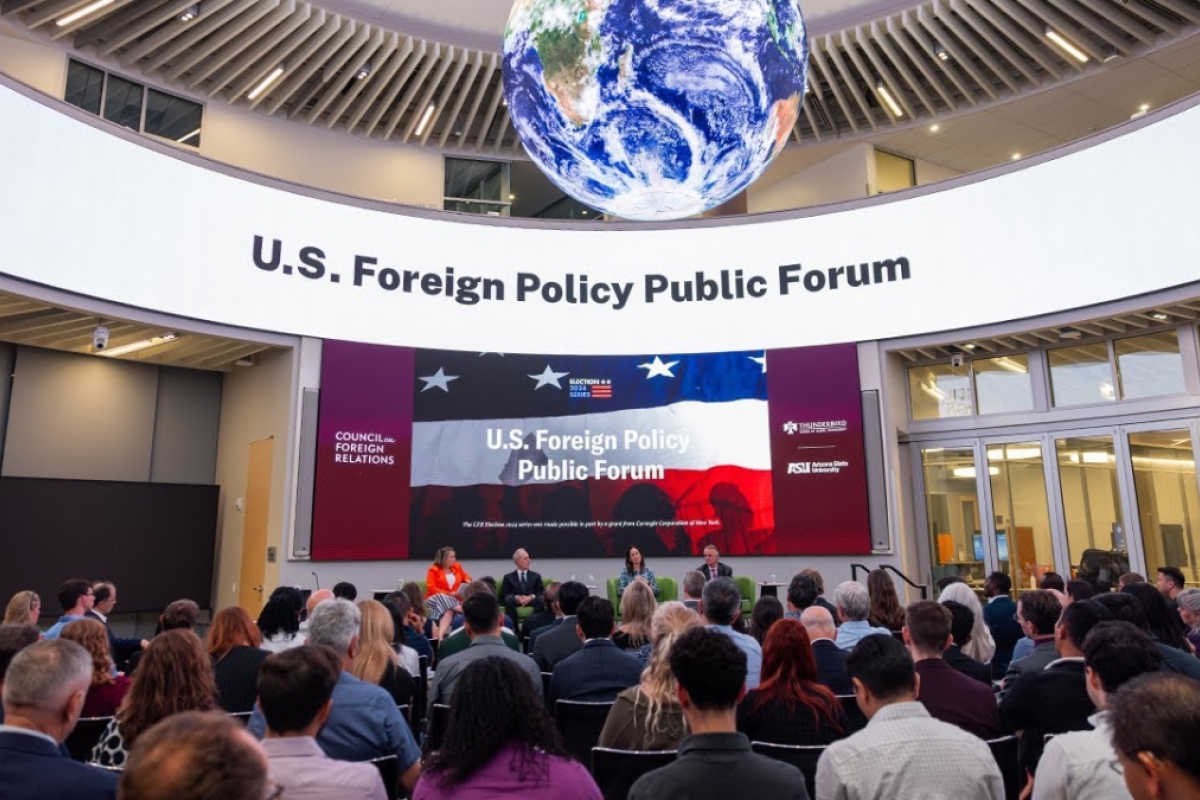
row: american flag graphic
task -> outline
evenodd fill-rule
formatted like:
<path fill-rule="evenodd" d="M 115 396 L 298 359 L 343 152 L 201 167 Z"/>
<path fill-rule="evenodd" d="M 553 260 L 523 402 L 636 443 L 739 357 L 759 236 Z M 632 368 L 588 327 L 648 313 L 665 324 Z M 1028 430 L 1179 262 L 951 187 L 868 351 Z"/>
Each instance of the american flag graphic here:
<path fill-rule="evenodd" d="M 591 398 L 612 398 L 612 384 L 597 384 L 591 386 Z"/>

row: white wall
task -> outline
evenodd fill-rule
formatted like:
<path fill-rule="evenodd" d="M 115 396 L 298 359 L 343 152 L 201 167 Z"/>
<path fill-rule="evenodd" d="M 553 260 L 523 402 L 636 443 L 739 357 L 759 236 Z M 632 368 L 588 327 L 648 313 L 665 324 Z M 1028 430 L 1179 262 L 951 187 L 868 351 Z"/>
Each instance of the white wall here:
<path fill-rule="evenodd" d="M 294 447 L 291 437 L 295 391 L 294 351 L 284 350 L 266 354 L 251 368 L 237 370 L 226 374 L 222 392 L 222 410 L 219 431 L 216 482 L 221 488 L 218 515 L 217 556 L 214 599 L 215 609 L 236 604 L 240 571 L 244 512 L 236 509 L 235 500 L 246 496 L 249 447 L 252 442 L 274 437 L 274 445 L 267 544 L 282 554 L 285 526 L 290 522 L 291 464 Z M 265 581 L 267 596 L 278 580 L 279 564 L 267 563 Z"/>
<path fill-rule="evenodd" d="M 873 187 L 874 165 L 874 147 L 868 143 L 860 143 L 825 160 L 762 188 L 750 188 L 748 203 L 750 213 L 760 213 L 868 197 Z"/>
<path fill-rule="evenodd" d="M 0 71 L 5 73 L 50 96 L 62 98 L 65 85 L 67 61 L 60 49 L 35 41 L 0 18 Z"/>
<path fill-rule="evenodd" d="M 921 186 L 956 177 L 963 174 L 959 171 L 931 162 L 916 158 L 915 162 L 917 186 Z"/>

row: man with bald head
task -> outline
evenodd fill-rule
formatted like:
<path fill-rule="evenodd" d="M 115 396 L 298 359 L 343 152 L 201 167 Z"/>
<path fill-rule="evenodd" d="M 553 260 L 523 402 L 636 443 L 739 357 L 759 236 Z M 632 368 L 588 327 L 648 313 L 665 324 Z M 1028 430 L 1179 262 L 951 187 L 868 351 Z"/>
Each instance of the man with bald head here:
<path fill-rule="evenodd" d="M 836 645 L 837 630 L 832 616 L 829 611 L 818 605 L 811 605 L 800 613 L 800 621 L 808 632 L 817 666 L 817 680 L 835 693 L 841 695 L 853 694 L 853 688 L 845 666 L 846 652 Z"/>
<path fill-rule="evenodd" d="M 307 639 L 309 622 L 315 608 L 319 605 L 325 602 L 337 599 L 331 590 L 327 589 L 320 589 L 310 594 L 305 603 L 305 607 L 306 611 L 304 620 L 300 623 L 297 635 L 303 639 Z"/>
<path fill-rule="evenodd" d="M 111 800 L 116 797 L 117 775 L 70 760 L 60 747 L 77 724 L 91 683 L 93 668 L 91 655 L 81 646 L 70 640 L 56 639 L 39 642 L 23 649 L 14 656 L 5 677 L 3 696 L 5 723 L 0 729 L 0 795 L 7 800 L 54 798 L 58 800 Z"/>

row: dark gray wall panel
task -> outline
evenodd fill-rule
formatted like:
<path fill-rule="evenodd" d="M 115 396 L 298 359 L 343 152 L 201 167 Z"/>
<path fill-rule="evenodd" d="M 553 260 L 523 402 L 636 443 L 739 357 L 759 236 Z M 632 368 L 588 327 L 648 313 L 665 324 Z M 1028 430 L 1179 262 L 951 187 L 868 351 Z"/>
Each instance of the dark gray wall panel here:
<path fill-rule="evenodd" d="M 215 479 L 216 460 L 221 401 L 222 377 L 221 373 L 166 367 L 159 367 L 157 410 L 151 459 L 150 481 L 158 483 L 212 484 Z"/>

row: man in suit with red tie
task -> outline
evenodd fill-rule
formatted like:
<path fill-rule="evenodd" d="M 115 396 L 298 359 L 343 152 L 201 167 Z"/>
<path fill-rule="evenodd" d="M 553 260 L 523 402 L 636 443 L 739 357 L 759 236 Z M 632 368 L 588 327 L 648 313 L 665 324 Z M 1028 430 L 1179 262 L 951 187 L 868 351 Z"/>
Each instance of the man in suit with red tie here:
<path fill-rule="evenodd" d="M 718 577 L 728 577 L 732 578 L 732 568 L 720 562 L 720 554 L 716 546 L 710 544 L 704 548 L 703 554 L 705 563 L 696 570 L 705 576 L 706 583 Z"/>

